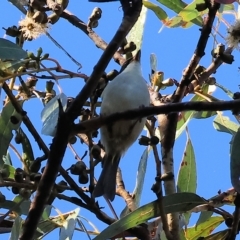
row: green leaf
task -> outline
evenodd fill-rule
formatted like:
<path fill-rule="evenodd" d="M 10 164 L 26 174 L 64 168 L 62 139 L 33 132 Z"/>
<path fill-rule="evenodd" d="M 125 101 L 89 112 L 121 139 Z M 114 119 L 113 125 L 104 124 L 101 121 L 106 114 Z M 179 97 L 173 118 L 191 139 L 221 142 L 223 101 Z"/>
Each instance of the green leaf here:
<path fill-rule="evenodd" d="M 52 207 L 51 205 L 46 205 L 46 206 L 43 212 L 42 217 L 43 220 L 48 220 L 51 213 Z"/>
<path fill-rule="evenodd" d="M 177 13 L 178 13 L 188 5 L 184 2 L 180 0 L 157 0 L 157 1 L 165 6 L 170 9 Z"/>
<path fill-rule="evenodd" d="M 11 233 L 10 240 L 18 240 L 19 238 L 20 232 L 21 234 L 22 225 L 23 221 L 20 216 L 17 216 L 15 219 L 12 229 Z"/>
<path fill-rule="evenodd" d="M 195 111 L 186 111 L 188 112 L 184 112 L 180 113 L 179 118 L 178 117 L 177 129 L 175 139 L 177 139 L 182 133 L 185 129 L 190 120 L 192 119 L 195 113 Z M 190 99 L 190 102 L 199 101 L 203 99 L 200 97 L 201 96 L 195 95 Z M 204 90 L 205 92 L 205 87 Z"/>
<path fill-rule="evenodd" d="M 190 120 L 195 117 L 195 118 L 197 117 L 202 118 L 217 114 L 214 112 L 202 111 L 198 113 L 194 111 L 189 111 L 187 112 L 183 112 L 179 114 L 179 117 L 177 125 L 177 129 L 175 139 L 177 139 L 182 133 L 185 129 Z M 201 101 L 206 101 L 202 97 L 198 95 L 194 95 L 191 99 L 190 102 Z M 204 85 L 202 89 L 203 93 L 207 93 L 209 85 Z"/>
<path fill-rule="evenodd" d="M 141 157 L 138 167 L 137 177 L 136 182 L 135 188 L 133 192 L 134 197 L 135 196 L 133 200 L 132 199 L 134 206 L 135 204 L 135 208 L 138 208 L 140 204 L 140 201 L 145 177 L 147 165 L 148 155 L 150 150 L 151 149 L 147 147 L 144 151 Z M 121 218 L 129 213 L 131 213 L 130 212 L 127 206 L 126 206 L 123 210 L 120 215 Z"/>
<path fill-rule="evenodd" d="M 177 16 L 170 18 L 163 22 L 164 25 L 169 28 L 174 28 L 178 27 L 187 28 L 191 27 L 194 24 L 191 22 L 184 22 L 181 16 Z"/>
<path fill-rule="evenodd" d="M 177 125 L 177 128 L 175 138 L 176 139 L 180 136 L 185 129 L 189 122 L 193 116 L 194 115 L 194 111 L 186 111 L 188 112 L 184 112 L 180 113 Z"/>
<path fill-rule="evenodd" d="M 7 154 L 7 151 L 10 143 L 13 137 L 12 130 L 14 130 L 18 129 L 21 123 L 21 116 L 15 110 L 11 102 L 8 102 L 7 105 L 5 105 L 0 116 L 0 166 L 4 165 L 3 156 Z M 11 116 L 15 116 L 19 121 L 17 124 L 13 124 L 10 119 L 11 119 Z M 23 103 L 23 101 L 18 101 L 18 102 L 21 106 Z"/>
<path fill-rule="evenodd" d="M 2 77 L 8 76 L 12 74 L 22 66 L 23 66 L 28 62 L 30 61 L 28 60 L 19 60 L 5 61 L 1 61 L 0 59 L 0 72 Z"/>
<path fill-rule="evenodd" d="M 199 239 L 199 237 L 205 237 L 209 236 L 209 235 L 215 228 L 221 224 L 224 220 L 222 217 L 215 216 L 213 217 L 212 217 L 206 221 L 198 225 L 197 229 L 196 230 L 195 226 L 188 228 L 187 233 L 187 235 L 188 239 L 195 240 Z"/>
<path fill-rule="evenodd" d="M 196 224 L 195 226 L 196 230 L 200 224 L 205 222 L 209 220 L 213 214 L 213 212 L 211 211 L 204 211 L 202 212 L 201 212 Z"/>
<path fill-rule="evenodd" d="M 195 19 L 200 16 L 207 13 L 207 10 L 206 10 L 202 12 L 197 11 L 196 6 L 196 5 L 200 3 L 204 3 L 204 0 L 194 0 L 193 2 L 188 5 L 182 10 L 179 12 L 179 16 L 181 16 L 183 20 L 183 21 L 188 22 L 194 19 Z"/>
<path fill-rule="evenodd" d="M 229 229 L 227 229 L 222 231 L 221 231 L 213 234 L 204 238 L 204 240 L 226 240 L 227 234 L 228 236 Z"/>
<path fill-rule="evenodd" d="M 55 223 L 55 221 L 53 221 L 49 219 L 49 220 L 40 221 L 40 223 L 38 225 L 37 232 L 35 232 L 34 239 L 38 238 L 42 239 L 43 238 L 44 240 L 44 236 L 56 229 L 60 227 L 59 224 Z M 60 219 L 60 217 L 57 218 Z"/>
<path fill-rule="evenodd" d="M 63 225 L 65 221 L 68 217 L 75 216 L 76 214 L 75 210 L 55 217 L 50 217 L 49 219 L 41 221 L 40 222 L 38 225 L 38 232 L 35 232 L 35 234 L 34 239 L 42 237 L 40 238 L 42 238 L 47 234 Z"/>
<path fill-rule="evenodd" d="M 57 95 L 48 102 L 45 106 L 41 113 L 41 119 L 43 123 L 43 126 L 41 132 L 42 134 L 51 136 L 55 136 L 57 123 L 58 122 L 59 114 L 59 100 L 60 100 L 64 111 L 67 107 L 67 96 L 63 93 L 59 93 L 61 94 Z"/>
<path fill-rule="evenodd" d="M 240 192 L 240 180 L 239 182 L 240 174 L 240 129 L 238 129 L 238 130 L 234 137 L 233 138 L 230 150 L 230 168 L 231 182 L 234 189 L 238 192 Z"/>
<path fill-rule="evenodd" d="M 62 228 L 61 226 L 60 235 L 60 240 L 71 240 L 73 235 L 77 219 L 78 215 L 80 211 L 80 208 L 77 208 L 70 214 L 64 222 Z"/>
<path fill-rule="evenodd" d="M 234 95 L 230 90 L 221 85 L 217 83 L 214 84 L 221 89 L 232 99 L 233 99 L 233 95 Z"/>
<path fill-rule="evenodd" d="M 222 116 L 217 115 L 214 120 L 213 123 L 214 128 L 218 131 L 228 133 L 232 135 L 236 134 L 237 130 L 238 132 L 239 125 L 230 120 L 229 117 L 221 115 Z"/>
<path fill-rule="evenodd" d="M 1 38 L 0 39 L 0 60 L 3 61 L 7 61 L 12 60 L 10 61 L 23 59 L 27 57 L 27 52 L 22 49 L 21 47 L 14 43 L 8 40 Z"/>
<path fill-rule="evenodd" d="M 187 141 L 185 149 L 183 154 L 182 161 L 180 165 L 180 167 L 177 180 L 177 191 L 180 192 L 191 192 L 195 193 L 196 192 L 197 182 L 197 173 L 195 157 L 194 150 L 189 136 L 187 133 Z M 190 213 L 185 213 L 187 214 L 184 214 L 186 222 L 188 223 L 191 215 Z"/>
<path fill-rule="evenodd" d="M 34 156 L 31 144 L 27 136 L 24 132 L 21 127 L 20 127 L 18 131 L 19 136 L 20 134 L 21 139 L 21 143 L 23 151 L 22 156 L 22 158 L 24 162 L 28 167 L 29 168 L 31 163 L 34 161 Z"/>
<path fill-rule="evenodd" d="M 137 49 L 141 49 L 143 37 L 144 28 L 146 20 L 147 8 L 143 6 L 139 17 L 137 21 L 129 33 L 127 37 L 128 42 L 134 42 L 136 45 Z M 136 50 L 132 52 L 133 54 L 137 51 Z"/>
<path fill-rule="evenodd" d="M 3 156 L 3 160 L 5 164 L 13 166 L 12 165 L 11 157 L 8 151 L 7 154 L 8 155 Z"/>
<path fill-rule="evenodd" d="M 3 164 L 0 168 L 8 173 L 7 176 L 8 174 L 8 178 L 13 179 L 14 179 L 15 169 L 13 166 L 7 164 Z"/>
<path fill-rule="evenodd" d="M 143 5 L 147 8 L 153 11 L 158 18 L 162 21 L 167 19 L 168 17 L 167 13 L 160 7 L 148 1 L 144 0 L 143 1 Z"/>
<path fill-rule="evenodd" d="M 170 9 L 177 13 L 181 13 L 179 12 L 182 11 L 187 5 L 186 3 L 180 0 L 157 0 L 157 1 L 165 6 Z M 191 22 L 192 22 L 197 25 L 202 26 L 202 19 L 201 17 L 197 17 L 197 18 L 192 20 Z"/>
<path fill-rule="evenodd" d="M 21 11 L 26 14 L 27 13 L 26 10 L 21 3 L 21 1 L 17 0 L 7 0 L 10 2 L 14 5 Z"/>
<path fill-rule="evenodd" d="M 177 180 L 177 188 L 178 192 L 191 192 L 196 193 L 197 181 L 196 164 L 194 151 L 192 143 L 188 135 L 187 137 L 187 141 L 185 149 L 183 154 L 182 161 L 180 165 L 180 167 Z"/>
<path fill-rule="evenodd" d="M 138 225 L 152 218 L 160 216 L 160 212 L 158 200 L 157 200 L 143 206 L 139 208 L 135 211 L 129 214 L 118 221 L 114 223 L 99 234 L 94 240 L 98 240 L 107 239 L 112 237 L 128 229 Z M 177 193 L 173 194 L 163 197 L 163 205 L 165 214 L 176 212 L 181 212 L 188 211 L 197 206 L 205 203 L 205 201 L 199 196 L 193 193 L 188 193 Z"/>
<path fill-rule="evenodd" d="M 215 111 L 198 111 L 200 112 L 195 112 L 193 116 L 193 118 L 200 119 L 205 119 L 216 115 L 218 113 Z"/>

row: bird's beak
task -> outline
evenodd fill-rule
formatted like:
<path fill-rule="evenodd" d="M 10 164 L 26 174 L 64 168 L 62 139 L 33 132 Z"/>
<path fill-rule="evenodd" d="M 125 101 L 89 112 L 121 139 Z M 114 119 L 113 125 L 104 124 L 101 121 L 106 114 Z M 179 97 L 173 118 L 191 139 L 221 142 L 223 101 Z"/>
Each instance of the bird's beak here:
<path fill-rule="evenodd" d="M 133 58 L 132 61 L 135 61 L 140 62 L 141 56 L 141 50 L 138 50 L 136 54 Z"/>

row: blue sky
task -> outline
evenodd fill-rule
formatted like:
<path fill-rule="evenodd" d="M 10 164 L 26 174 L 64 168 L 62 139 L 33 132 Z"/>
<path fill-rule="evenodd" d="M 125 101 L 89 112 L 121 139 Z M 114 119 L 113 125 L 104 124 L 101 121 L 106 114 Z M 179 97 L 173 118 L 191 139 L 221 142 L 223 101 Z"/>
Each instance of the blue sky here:
<path fill-rule="evenodd" d="M 194 148 L 198 172 L 197 193 L 206 199 L 217 194 L 218 189 L 224 191 L 231 187 L 229 168 L 229 144 L 231 136 L 223 133 L 219 133 L 214 130 L 212 123 L 213 118 L 202 120 L 192 120 L 189 125 L 189 132 Z M 143 75 L 147 81 L 150 70 L 149 58 L 151 53 L 155 53 L 158 58 L 158 69 L 164 72 L 165 78 L 173 78 L 180 81 L 183 69 L 187 66 L 196 46 L 200 33 L 198 25 L 187 29 L 178 28 L 172 29 L 165 28 L 159 34 L 158 32 L 162 24 L 150 10 L 147 17 L 144 33 L 142 52 L 142 61 Z M 82 64 L 81 72 L 90 75 L 94 66 L 102 53 L 86 35 L 62 18 L 58 23 L 52 26 L 49 32 L 74 58 Z M 85 1 L 70 1 L 68 9 L 86 23 L 93 8 L 97 6 L 101 8 L 103 13 L 99 25 L 95 30 L 106 42 L 110 41 L 122 18 L 122 13 L 119 2 L 100 4 Z M 43 36 L 35 41 L 25 43 L 24 49 L 34 52 L 40 47 L 53 58 L 57 59 L 63 68 L 76 72 L 78 68 L 66 55 L 53 44 L 47 36 Z M 126 187 L 130 192 L 134 189 L 138 161 L 145 148 L 135 143 L 129 150 L 121 161 L 121 167 Z M 223 65 L 215 75 L 217 82 L 234 92 L 238 91 L 239 77 L 239 51 L 234 51 L 235 62 L 231 65 Z M 20 19 L 24 17 L 22 13 L 7 1 L 0 1 L 0 37 L 5 36 L 2 27 L 6 28 L 17 24 Z M 141 204 L 146 204 L 156 198 L 150 189 L 155 177 L 154 159 L 151 153 L 148 161 L 148 165 Z M 43 108 L 42 104 L 37 98 L 26 103 L 24 107 L 37 130 L 41 131 L 40 114 Z M 80 91 L 83 84 L 83 79 L 70 79 L 60 80 L 60 84 L 65 94 L 73 97 Z M 176 141 L 174 149 L 175 173 L 176 177 L 186 141 L 186 136 L 184 132 L 181 137 Z M 107 226 L 102 223 L 92 214 L 81 208 L 80 215 L 88 219 L 100 230 Z M 206 54 L 200 62 L 206 67 L 212 62 L 210 52 L 214 42 L 211 36 L 206 50 Z M 73 205 L 58 200 L 53 205 L 63 213 L 75 209 Z M 124 201 L 117 196 L 113 204 L 117 214 L 121 212 L 125 205 Z M 74 157 L 68 148 L 63 164 L 66 168 L 75 162 Z M 81 157 L 87 148 L 79 143 L 73 146 Z M 42 155 L 36 143 L 30 136 L 36 157 Z M 227 96 L 219 89 L 214 94 L 217 98 L 229 100 Z M 112 60 L 108 67 L 107 72 L 120 67 Z M 73 239 L 88 239 L 84 234 L 75 232 Z M 43 90 L 45 86 L 45 80 L 38 80 L 37 89 Z M 99 199 L 100 205 L 111 215 L 110 211 L 103 199 Z M 221 26 L 220 33 L 225 36 L 227 32 L 226 26 Z M 44 238 L 48 239 L 52 238 L 57 239 L 57 231 Z M 51 143 L 51 137 L 43 137 L 47 145 Z M 15 165 L 19 165 L 19 162 L 10 150 Z M 172 93 L 175 88 L 170 88 L 162 93 Z M 95 173 L 100 174 L 101 169 L 99 165 Z M 231 24 L 234 18 L 227 17 Z M 3 235 L 2 239 L 8 239 L 8 235 Z M 168 12 L 170 16 L 174 16 L 173 12 Z M 220 42 L 225 43 L 223 39 L 219 38 Z M 193 219 L 192 224 L 196 219 L 196 213 Z M 6 39 L 14 41 L 10 36 Z M 227 111 L 224 115 L 231 115 Z M 88 224 L 86 229 L 91 229 Z"/>

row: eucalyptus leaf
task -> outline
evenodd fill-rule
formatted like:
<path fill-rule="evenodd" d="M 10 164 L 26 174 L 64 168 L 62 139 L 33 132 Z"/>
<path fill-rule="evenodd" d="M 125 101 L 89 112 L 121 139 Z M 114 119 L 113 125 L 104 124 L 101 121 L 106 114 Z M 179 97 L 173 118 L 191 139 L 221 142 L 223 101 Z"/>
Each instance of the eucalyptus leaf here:
<path fill-rule="evenodd" d="M 77 208 L 70 214 L 64 222 L 60 230 L 60 236 L 59 240 L 71 240 L 74 232 L 77 219 L 78 216 L 80 211 L 80 208 Z"/>
<path fill-rule="evenodd" d="M 98 240 L 107 239 L 112 237 L 128 229 L 136 226 L 152 218 L 160 216 L 159 202 L 156 200 L 141 207 L 111 225 L 99 234 L 94 240 Z M 165 214 L 176 212 L 183 212 L 188 211 L 197 206 L 205 203 L 204 199 L 193 193 L 188 193 L 177 193 L 166 196 L 162 198 Z"/>
<path fill-rule="evenodd" d="M 178 15 L 182 17 L 183 21 L 188 22 L 194 19 L 195 19 L 200 16 L 207 13 L 207 10 L 203 11 L 197 11 L 196 6 L 196 5 L 200 3 L 204 3 L 204 0 L 195 0 L 189 4 L 183 9 L 180 11 Z"/>
<path fill-rule="evenodd" d="M 217 83 L 215 83 L 215 85 L 224 91 L 229 97 L 229 98 L 233 99 L 233 95 L 234 95 L 230 90 L 223 86 Z"/>
<path fill-rule="evenodd" d="M 195 158 L 194 149 L 190 138 L 188 134 L 187 135 L 187 140 L 185 148 L 180 166 L 178 175 L 177 180 L 177 191 L 180 192 L 191 192 L 195 193 L 196 192 L 197 184 L 197 175 L 196 162 Z M 188 224 L 191 215 L 190 213 L 188 213 L 184 214 L 185 220 Z"/>
<path fill-rule="evenodd" d="M 38 238 L 42 238 L 49 233 L 56 229 L 61 227 L 65 222 L 68 217 L 71 218 L 71 216 L 76 216 L 76 214 L 75 210 L 73 211 L 59 215 L 55 217 L 51 217 L 47 219 L 43 220 L 39 222 L 37 232 L 35 232 L 35 234 L 34 239 Z"/>
<path fill-rule="evenodd" d="M 143 5 L 147 8 L 153 11 L 155 14 L 159 19 L 159 20 L 163 21 L 167 19 L 168 17 L 167 13 L 159 6 L 155 4 L 154 4 L 151 2 L 144 0 L 143 1 Z"/>
<path fill-rule="evenodd" d="M 8 102 L 3 108 L 0 117 L 0 165 L 1 167 L 4 163 L 3 158 L 7 153 L 8 148 L 11 141 L 13 137 L 13 135 L 12 131 L 18 129 L 21 123 L 21 116 L 15 110 L 15 109 L 11 103 L 12 102 Z M 11 118 L 13 115 L 17 120 L 18 121 L 16 124 L 12 123 Z M 23 103 L 23 101 L 18 101 L 18 102 L 21 106 Z"/>
<path fill-rule="evenodd" d="M 3 77 L 9 76 L 19 69 L 19 68 L 23 66 L 28 62 L 30 61 L 28 60 L 19 60 L 5 61 L 1 61 L 0 59 L 0 71 L 1 75 L 0 76 Z"/>
<path fill-rule="evenodd" d="M 229 232 L 229 229 L 225 229 L 227 230 L 220 231 L 211 235 L 208 236 L 203 239 L 205 240 L 226 240 L 226 238 Z"/>
<path fill-rule="evenodd" d="M 21 127 L 20 127 L 18 131 L 18 133 L 21 138 L 21 143 L 23 152 L 22 154 L 22 158 L 27 167 L 29 168 L 31 164 L 34 160 L 34 155 L 31 144 L 27 136 L 24 132 Z"/>
<path fill-rule="evenodd" d="M 147 165 L 149 150 L 150 152 L 150 147 L 147 147 L 144 151 L 139 162 L 137 174 L 136 183 L 135 188 L 133 192 L 134 197 L 132 201 L 133 201 L 134 206 L 137 208 L 139 207 L 142 191 L 145 177 Z M 130 212 L 127 206 L 123 209 L 123 210 L 120 215 L 121 218 L 129 213 L 131 213 Z"/>
<path fill-rule="evenodd" d="M 20 216 L 17 216 L 15 219 L 12 229 L 10 237 L 10 240 L 18 240 L 21 233 L 22 225 L 23 221 Z"/>
<path fill-rule="evenodd" d="M 177 14 L 181 12 L 187 5 L 186 3 L 180 0 L 157 0 L 157 1 L 165 6 L 170 9 L 177 13 Z M 197 25 L 202 26 L 202 19 L 199 15 L 196 19 L 192 19 L 192 21 L 191 22 Z M 183 21 L 182 17 L 180 16 L 179 16 L 182 20 Z"/>
<path fill-rule="evenodd" d="M 132 52 L 133 54 L 135 53 L 137 49 L 141 49 L 142 46 L 143 34 L 146 20 L 147 8 L 143 6 L 139 17 L 137 21 L 133 27 L 132 28 L 127 37 L 128 42 L 132 42 L 131 41 L 135 43 L 137 48 L 136 50 Z"/>
<path fill-rule="evenodd" d="M 3 160 L 5 164 L 10 165 L 12 166 L 12 162 L 11 157 L 8 151 L 7 154 L 8 155 L 3 156 Z"/>
<path fill-rule="evenodd" d="M 240 179 L 239 181 L 240 175 L 240 129 L 238 129 L 238 130 L 234 137 L 233 138 L 231 145 L 230 152 L 230 168 L 231 182 L 234 189 L 238 192 L 240 192 Z"/>
<path fill-rule="evenodd" d="M 3 61 L 11 61 L 23 59 L 27 57 L 27 52 L 23 50 L 20 46 L 8 40 L 1 38 L 0 39 L 0 60 Z"/>
<path fill-rule="evenodd" d="M 195 226 L 188 228 L 187 233 L 188 238 L 192 240 L 196 240 L 200 238 L 201 237 L 205 237 L 209 236 L 210 233 L 224 221 L 223 217 L 215 216 L 214 216 L 205 221 L 198 225 L 197 229 L 196 230 Z"/>
<path fill-rule="evenodd" d="M 232 135 L 236 134 L 237 130 L 238 132 L 239 125 L 230 120 L 229 117 L 221 115 L 217 115 L 214 120 L 213 123 L 214 128 L 218 131 L 228 133 Z"/>
<path fill-rule="evenodd" d="M 2 169 L 0 170 L 6 171 L 9 179 L 14 179 L 15 169 L 14 167 L 8 164 L 3 164 L 0 168 Z"/>
<path fill-rule="evenodd" d="M 26 14 L 27 11 L 26 10 L 21 2 L 22 1 L 16 0 L 7 0 L 10 2 L 14 5 L 22 12 Z M 27 3 L 27 0 L 26 1 Z"/>
<path fill-rule="evenodd" d="M 41 119 L 43 123 L 42 131 L 42 134 L 54 137 L 56 132 L 57 122 L 58 124 L 59 110 L 59 102 L 58 102 L 60 99 L 63 109 L 64 110 L 65 110 L 67 106 L 67 96 L 63 93 L 60 94 L 56 96 L 48 102 L 41 113 Z"/>
<path fill-rule="evenodd" d="M 196 224 L 195 226 L 196 230 L 200 224 L 205 222 L 207 221 L 212 217 L 213 213 L 212 211 L 204 211 L 202 212 L 201 212 Z"/>

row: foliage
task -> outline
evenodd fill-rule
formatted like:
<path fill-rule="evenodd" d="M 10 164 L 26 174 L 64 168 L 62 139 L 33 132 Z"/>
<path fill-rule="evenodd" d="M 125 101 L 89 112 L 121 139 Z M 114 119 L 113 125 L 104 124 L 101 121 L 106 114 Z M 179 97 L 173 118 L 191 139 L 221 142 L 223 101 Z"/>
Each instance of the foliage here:
<path fill-rule="evenodd" d="M 169 126 L 160 117 L 173 116 L 170 111 L 165 114 L 154 115 L 144 113 L 145 109 L 137 109 L 136 113 L 143 117 L 148 116 L 144 134 L 138 142 L 146 147 L 139 162 L 135 188 L 131 195 L 124 185 L 120 169 L 117 176 L 118 182 L 117 194 L 125 200 L 126 206 L 121 212 L 119 220 L 112 219 L 97 201 L 93 201 L 91 194 L 96 180 L 94 176 L 94 167 L 102 161 L 105 153 L 102 145 L 92 140 L 98 137 L 98 128 L 103 124 L 114 124 L 98 117 L 98 108 L 101 104 L 100 96 L 106 86 L 116 72 L 104 73 L 97 81 L 96 87 L 91 92 L 86 86 L 92 75 L 64 69 L 58 61 L 44 52 L 44 44 L 35 52 L 24 51 L 24 46 L 44 34 L 80 68 L 81 66 L 58 42 L 51 37 L 50 24 L 53 29 L 55 24 L 61 24 L 60 19 L 65 19 L 72 23 L 90 37 L 98 47 L 106 51 L 107 44 L 92 30 L 98 26 L 103 11 L 99 8 L 95 8 L 86 24 L 66 10 L 70 1 L 24 1 L 8 0 L 27 16 L 16 25 L 6 29 L 6 34 L 14 39 L 16 43 L 0 38 L 0 81 L 4 99 L 0 117 L 0 182 L 1 186 L 0 199 L 1 214 L 0 233 L 10 233 L 10 239 L 21 239 L 22 233 L 29 231 L 23 228 L 33 218 L 30 213 L 40 193 L 44 195 L 43 179 L 51 163 L 51 157 L 59 159 L 64 151 L 60 143 L 64 142 L 72 151 L 77 162 L 70 167 L 56 166 L 62 180 L 57 183 L 55 175 L 49 180 L 54 180 L 54 186 L 49 195 L 45 195 L 44 209 L 39 208 L 41 219 L 37 223 L 33 239 L 41 239 L 54 230 L 59 229 L 59 239 L 72 239 L 76 231 L 83 232 L 90 240 L 93 235 L 95 240 L 127 236 L 138 236 L 145 231 L 153 239 L 171 239 L 168 234 L 177 234 L 170 227 L 166 214 L 173 214 L 179 228 L 176 239 L 196 240 L 201 239 L 225 239 L 238 232 L 239 200 L 240 187 L 239 182 L 240 173 L 239 162 L 240 150 L 239 110 L 234 102 L 222 101 L 222 105 L 227 104 L 225 110 L 231 110 L 236 122 L 232 120 L 210 104 L 221 101 L 214 94 L 214 87 L 223 90 L 226 96 L 239 102 L 240 92 L 233 93 L 225 86 L 220 85 L 212 75 L 223 63 L 231 64 L 234 60 L 232 53 L 239 41 L 234 34 L 239 21 L 229 29 L 228 47 L 217 44 L 216 35 L 220 33 L 219 22 L 227 23 L 222 14 L 234 14 L 238 6 L 233 3 L 225 5 L 210 4 L 209 1 L 195 0 L 188 4 L 180 0 L 160 0 L 153 2 L 143 0 L 144 7 L 138 20 L 113 58 L 123 66 L 126 58 L 130 59 L 136 49 L 141 48 L 143 41 L 148 41 L 147 37 L 143 39 L 147 10 L 153 11 L 159 21 L 168 28 L 188 28 L 196 25 L 202 27 L 200 40 L 193 58 L 197 63 L 203 57 L 204 49 L 204 41 L 208 39 L 207 27 L 213 28 L 214 47 L 212 53 L 212 64 L 209 68 L 199 65 L 192 67 L 191 63 L 184 69 L 182 80 L 171 78 L 164 79 L 164 72 L 158 70 L 156 54 L 151 54 L 150 59 L 151 71 L 149 75 L 151 99 L 152 105 L 159 108 L 170 103 L 177 104 L 186 96 L 192 109 L 187 108 L 183 111 L 177 111 L 177 121 L 172 136 L 170 131 L 164 132 Z M 199 126 L 206 119 L 213 119 L 213 126 L 218 132 L 231 134 L 229 169 L 233 188 L 208 199 L 197 193 L 198 171 L 194 146 L 188 126 L 194 118 Z M 78 113 L 67 114 L 71 111 L 72 104 L 76 99 L 66 96 L 58 80 L 73 78 L 83 78 L 86 84 L 80 91 L 89 99 L 84 102 Z M 188 136 L 176 180 L 174 170 L 166 171 L 165 162 L 173 159 L 173 146 L 165 148 L 164 141 L 169 138 L 174 144 L 184 131 Z M 151 189 L 156 195 L 156 200 L 140 205 L 151 152 L 156 164 L 156 169 L 151 169 L 152 175 L 157 175 Z M 95 226 L 95 219 L 90 221 L 79 215 L 83 208 L 94 214 L 99 220 L 111 226 L 100 232 Z M 37 97 L 42 103 L 41 115 L 39 109 L 29 109 L 30 114 L 24 111 L 26 104 Z M 78 138 L 89 151 L 89 162 L 79 155 L 76 150 Z M 55 199 L 61 199 L 74 210 L 64 213 L 55 207 Z M 34 120 L 28 117 L 32 114 L 37 114 L 37 118 L 42 119 L 42 129 L 41 134 L 36 130 Z M 194 226 L 189 226 L 193 212 L 201 213 Z M 53 144 L 48 148 L 44 135 L 53 137 Z M 38 79 L 45 81 L 45 90 L 41 91 L 37 84 Z M 67 132 L 67 138 L 63 138 L 59 132 L 60 124 L 63 132 Z M 224 207 L 229 204 L 236 207 L 229 212 Z M 223 230 L 216 229 L 223 222 L 228 226 Z M 58 141 L 59 151 L 54 151 L 52 146 Z M 111 207 L 113 214 L 117 214 L 109 200 L 105 199 Z M 156 146 L 161 146 L 162 161 L 160 161 L 160 152 Z M 74 115 L 80 118 L 80 124 L 76 123 Z M 61 118 L 70 124 L 61 125 Z M 200 104 L 197 110 L 193 107 L 196 102 Z M 53 209 L 57 212 L 57 216 L 51 216 Z M 175 187 L 169 191 L 169 182 Z M 216 14 L 209 14 L 216 7 Z M 165 90 L 169 91 L 167 95 L 163 95 Z M 214 23 L 215 15 L 219 18 Z M 126 114 L 126 118 L 134 117 Z M 170 16 L 172 12 L 178 15 Z M 193 36 L 196 42 L 198 36 Z M 105 58 L 99 62 L 104 63 Z M 216 23 L 216 28 L 211 24 Z M 41 151 L 36 148 L 36 143 Z M 17 161 L 11 161 L 17 157 Z M 11 188 L 12 193 L 7 192 Z"/>

